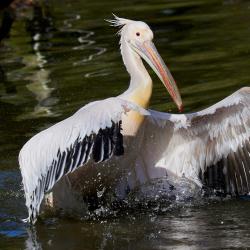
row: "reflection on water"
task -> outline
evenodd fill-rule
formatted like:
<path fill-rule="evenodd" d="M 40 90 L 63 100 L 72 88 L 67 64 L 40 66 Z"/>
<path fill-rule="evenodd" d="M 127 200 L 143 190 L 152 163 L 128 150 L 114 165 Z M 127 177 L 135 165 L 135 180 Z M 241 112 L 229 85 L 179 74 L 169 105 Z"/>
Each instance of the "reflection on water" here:
<path fill-rule="evenodd" d="M 54 89 L 48 86 L 50 82 L 50 70 L 46 68 L 46 55 L 43 55 L 43 50 L 45 50 L 49 43 L 49 39 L 53 37 L 53 21 L 48 8 L 47 4 L 43 7 L 37 4 L 33 8 L 33 16 L 31 20 L 27 20 L 27 30 L 30 34 L 32 38 L 31 42 L 33 51 L 32 55 L 24 56 L 22 61 L 25 65 L 26 70 L 32 73 L 24 79 L 30 82 L 30 83 L 26 85 L 27 89 L 31 91 L 34 94 L 37 101 L 37 104 L 32 112 L 23 114 L 17 117 L 17 119 L 24 119 L 40 117 L 45 116 L 45 117 L 58 115 L 51 111 L 51 106 L 57 103 L 57 98 L 50 98 L 51 94 Z"/>
<path fill-rule="evenodd" d="M 15 85 L 11 82 L 9 82 L 7 78 L 3 67 L 0 64 L 0 83 L 4 85 L 3 86 L 5 90 L 4 96 L 5 96 L 16 94 L 16 89 Z"/>
<path fill-rule="evenodd" d="M 156 46 L 175 77 L 181 90 L 186 112 L 201 109 L 214 103 L 241 87 L 250 84 L 249 68 L 250 38 L 249 33 L 250 1 L 230 0 L 165 1 L 159 0 L 152 5 L 152 1 L 114 1 L 104 2 L 99 0 L 85 1 L 33 1 L 33 5 L 19 11 L 14 20 L 5 19 L 6 34 L 0 45 L 0 216 L 0 249 L 164 249 L 182 249 L 241 248 L 249 246 L 249 201 L 237 201 L 211 202 L 199 205 L 195 204 L 148 211 L 143 210 L 123 215 L 114 214 L 110 217 L 98 220 L 80 221 L 54 218 L 38 223 L 34 228 L 30 228 L 21 221 L 27 214 L 24 202 L 20 175 L 17 163 L 18 152 L 25 141 L 39 131 L 68 116 L 87 102 L 117 95 L 126 89 L 128 82 L 128 76 L 122 64 L 116 31 L 105 23 L 104 19 L 110 18 L 112 11 L 118 15 L 147 21 L 154 30 Z M 151 107 L 161 111 L 176 110 L 165 90 L 153 74 L 154 88 Z M 3 21 L 6 13 L 0 12 L 0 16 Z"/>
<path fill-rule="evenodd" d="M 55 249 L 158 249 L 227 249 L 233 246 L 238 247 L 248 246 L 250 242 L 249 237 L 249 231 L 248 227 L 250 218 L 247 209 L 249 209 L 249 204 L 238 202 L 228 201 L 228 202 L 205 205 L 198 207 L 186 207 L 161 215 L 152 213 L 127 215 L 117 218 L 110 218 L 105 220 L 81 222 L 65 220 L 61 221 L 57 219 L 45 221 L 45 224 L 40 224 L 31 229 L 27 229 L 28 235 L 25 241 L 25 249 Z M 242 212 L 237 211 L 240 207 Z"/>

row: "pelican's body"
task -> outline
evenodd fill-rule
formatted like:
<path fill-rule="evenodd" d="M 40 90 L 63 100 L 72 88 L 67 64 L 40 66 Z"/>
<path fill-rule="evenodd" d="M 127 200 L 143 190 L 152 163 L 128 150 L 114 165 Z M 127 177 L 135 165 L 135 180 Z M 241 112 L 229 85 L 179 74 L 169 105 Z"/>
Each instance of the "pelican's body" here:
<path fill-rule="evenodd" d="M 142 62 L 142 58 L 150 65 L 166 87 L 172 98 L 181 111 L 182 101 L 177 87 L 170 73 L 152 43 L 153 33 L 145 23 L 115 17 L 113 24 L 121 27 L 121 54 L 127 70 L 131 77 L 129 88 L 121 95 L 88 104 L 67 119 L 58 123 L 34 136 L 25 144 L 20 153 L 19 158 L 30 222 L 35 222 L 46 193 L 45 205 L 55 209 L 72 210 L 84 210 L 85 204 L 92 201 L 101 194 L 111 192 L 118 199 L 122 200 L 132 191 L 136 189 L 143 190 L 147 193 L 152 191 L 144 188 L 146 183 L 154 183 L 153 189 L 162 192 L 162 187 L 155 183 L 159 180 L 174 180 L 174 185 L 178 186 L 184 178 L 199 188 L 205 186 L 225 194 L 247 194 L 250 190 L 250 147 L 249 142 L 250 128 L 250 88 L 243 88 L 224 100 L 203 111 L 185 115 L 177 115 L 147 110 L 152 92 L 152 81 Z M 171 190 L 164 187 L 165 193 Z"/>

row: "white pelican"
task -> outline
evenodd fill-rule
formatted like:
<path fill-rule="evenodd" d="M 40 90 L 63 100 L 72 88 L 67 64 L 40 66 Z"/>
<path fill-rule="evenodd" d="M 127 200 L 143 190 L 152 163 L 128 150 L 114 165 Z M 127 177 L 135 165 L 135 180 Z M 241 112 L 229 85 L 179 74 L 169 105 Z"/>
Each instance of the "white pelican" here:
<path fill-rule="evenodd" d="M 250 190 L 250 146 L 249 142 L 250 130 L 250 88 L 243 88 L 211 107 L 200 112 L 188 114 L 175 114 L 163 113 L 151 110 L 146 111 L 151 96 L 152 86 L 152 81 L 142 62 L 142 58 L 149 64 L 166 87 L 172 98 L 181 111 L 182 101 L 178 90 L 173 78 L 161 58 L 153 44 L 153 34 L 147 23 L 120 18 L 115 16 L 115 20 L 111 21 L 112 25 L 120 27 L 120 47 L 123 61 L 131 78 L 128 90 L 118 96 L 90 103 L 79 110 L 70 117 L 39 133 L 30 139 L 20 151 L 19 160 L 22 175 L 27 207 L 29 213 L 28 222 L 35 222 L 45 195 L 49 193 L 47 203 L 54 208 L 70 209 L 79 206 L 78 200 L 83 201 L 97 194 L 100 188 L 116 190 L 117 197 L 125 197 L 127 189 L 131 190 L 145 183 L 171 175 L 180 178 L 184 177 L 201 187 L 205 185 L 215 190 L 231 194 L 247 194 Z"/>

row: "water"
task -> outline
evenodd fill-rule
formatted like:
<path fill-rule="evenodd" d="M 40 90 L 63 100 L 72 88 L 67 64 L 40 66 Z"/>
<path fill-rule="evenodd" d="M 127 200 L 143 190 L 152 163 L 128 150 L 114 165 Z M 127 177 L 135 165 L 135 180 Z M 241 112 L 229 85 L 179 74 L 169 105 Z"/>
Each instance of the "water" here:
<path fill-rule="evenodd" d="M 18 152 L 26 140 L 39 131 L 70 115 L 80 107 L 91 101 L 117 95 L 127 88 L 129 78 L 122 64 L 115 28 L 110 27 L 103 20 L 109 18 L 112 12 L 124 17 L 146 20 L 154 31 L 156 47 L 168 65 L 176 80 L 181 91 L 186 112 L 202 109 L 218 101 L 243 86 L 249 85 L 250 47 L 250 2 L 241 0 L 193 0 L 121 1 L 110 0 L 104 4 L 101 0 L 85 1 L 65 1 L 53 0 L 48 5 L 42 1 L 40 6 L 19 9 L 8 38 L 0 44 L 0 205 L 0 249 L 192 249 L 245 248 L 250 245 L 249 233 L 250 217 L 249 213 L 250 205 L 249 201 L 236 200 L 210 202 L 198 205 L 190 204 L 162 211 L 142 211 L 95 220 L 81 221 L 53 218 L 39 223 L 32 230 L 20 221 L 27 216 L 21 185 L 21 179 L 17 161 Z M 177 111 L 159 80 L 152 74 L 154 81 L 154 88 L 151 108 L 163 111 Z"/>

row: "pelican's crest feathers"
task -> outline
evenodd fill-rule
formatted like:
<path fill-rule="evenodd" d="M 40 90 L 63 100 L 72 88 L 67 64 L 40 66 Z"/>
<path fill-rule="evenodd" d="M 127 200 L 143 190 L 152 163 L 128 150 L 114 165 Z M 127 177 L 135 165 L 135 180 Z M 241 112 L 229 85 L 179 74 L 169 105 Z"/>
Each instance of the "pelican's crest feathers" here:
<path fill-rule="evenodd" d="M 121 28 L 120 29 L 117 34 L 120 34 L 123 27 L 124 26 L 132 22 L 133 22 L 133 20 L 125 19 L 126 18 L 121 18 L 117 16 L 114 14 L 113 13 L 114 19 L 113 19 L 104 20 L 108 22 L 112 25 L 109 26 L 117 27 Z"/>
<path fill-rule="evenodd" d="M 121 27 L 129 23 L 133 22 L 133 21 L 128 19 L 122 18 L 119 17 L 114 14 L 113 13 L 114 19 L 109 19 L 104 21 L 106 21 L 112 24 L 110 25 L 116 27 Z"/>

